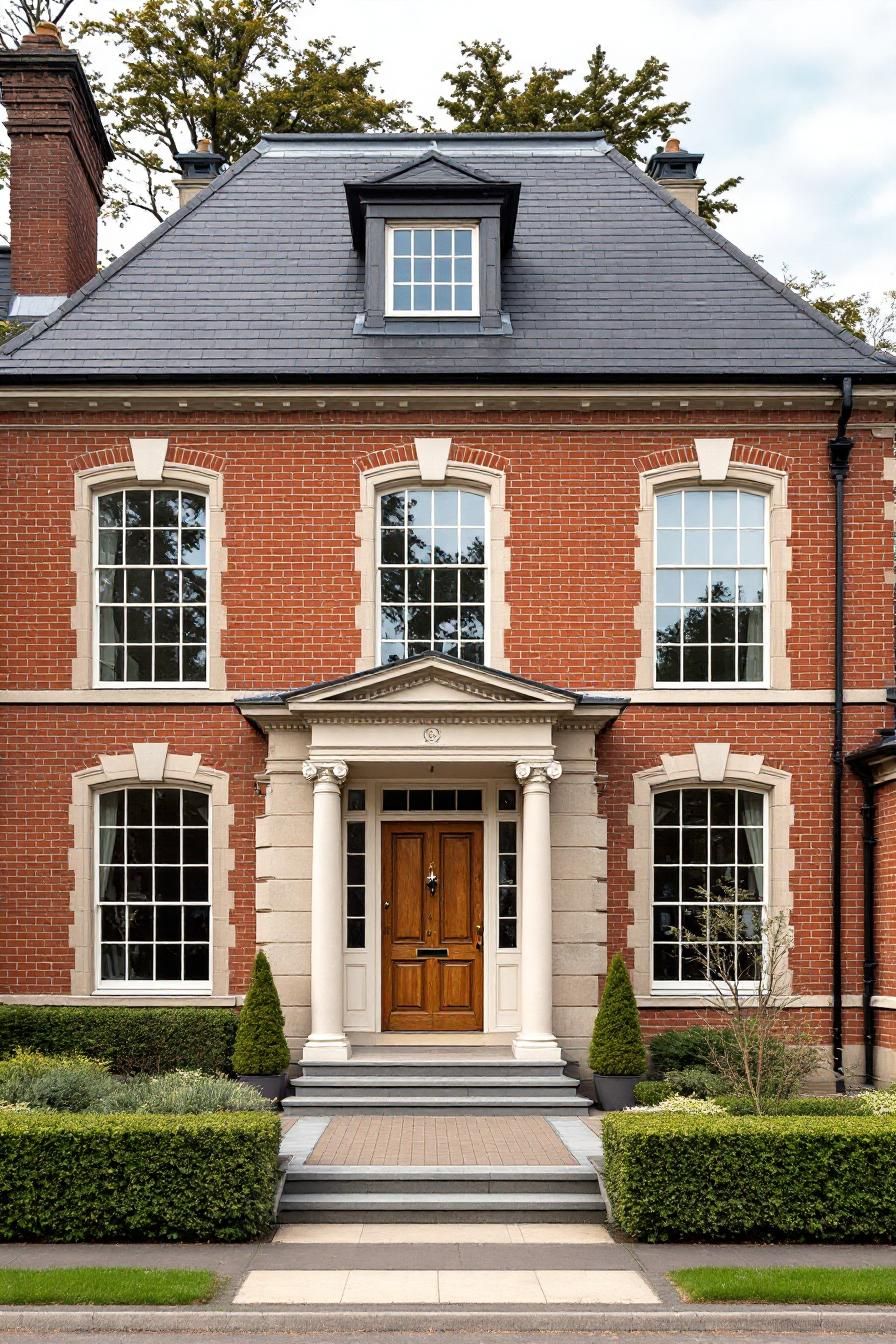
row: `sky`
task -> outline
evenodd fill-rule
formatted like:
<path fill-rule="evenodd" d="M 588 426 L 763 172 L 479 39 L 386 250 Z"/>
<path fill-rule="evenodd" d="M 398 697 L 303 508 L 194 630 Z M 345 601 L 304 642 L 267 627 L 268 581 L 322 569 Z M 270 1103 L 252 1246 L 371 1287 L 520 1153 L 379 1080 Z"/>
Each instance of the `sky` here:
<path fill-rule="evenodd" d="M 457 66 L 460 40 L 504 38 L 520 69 L 543 63 L 583 71 L 589 53 L 600 43 L 614 66 L 629 74 L 650 54 L 669 63 L 668 96 L 691 101 L 690 123 L 680 130 L 684 147 L 705 153 L 702 167 L 710 188 L 729 175 L 742 174 L 745 180 L 737 190 L 738 214 L 723 218 L 722 232 L 778 275 L 785 265 L 802 277 L 814 268 L 828 273 L 840 293 L 869 290 L 875 295 L 896 286 L 896 161 L 891 150 L 896 52 L 896 0 L 556 0 L 550 5 L 541 0 L 317 0 L 301 10 L 297 33 L 303 38 L 331 35 L 363 56 L 381 61 L 379 83 L 389 96 L 410 99 L 417 111 L 435 115 L 444 70 Z M 125 236 L 134 242 L 146 228 L 142 222 Z"/>

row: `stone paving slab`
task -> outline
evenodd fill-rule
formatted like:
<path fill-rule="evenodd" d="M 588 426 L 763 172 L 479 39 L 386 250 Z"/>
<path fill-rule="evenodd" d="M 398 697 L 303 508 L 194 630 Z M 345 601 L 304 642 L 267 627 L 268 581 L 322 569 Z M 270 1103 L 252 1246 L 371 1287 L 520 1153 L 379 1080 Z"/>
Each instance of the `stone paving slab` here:
<path fill-rule="evenodd" d="M 554 1127 L 543 1116 L 399 1116 L 354 1115 L 331 1118 L 305 1161 L 309 1165 L 342 1166 L 520 1166 L 577 1166 L 577 1159 L 569 1150 Z"/>
<path fill-rule="evenodd" d="M 360 1245 L 406 1243 L 417 1245 L 428 1244 L 555 1244 L 578 1245 L 611 1244 L 613 1239 L 607 1227 L 600 1224 L 523 1223 L 515 1224 L 483 1223 L 461 1224 L 406 1223 L 400 1224 L 295 1224 L 281 1226 L 274 1235 L 273 1245 L 337 1243 Z"/>
<path fill-rule="evenodd" d="M 382 1305 L 481 1305 L 494 1303 L 503 1305 L 598 1304 L 658 1304 L 660 1300 L 642 1275 L 632 1270 L 578 1270 L 541 1268 L 489 1270 L 414 1269 L 382 1270 L 254 1270 L 249 1273 L 234 1298 L 234 1305 L 324 1304 L 365 1306 Z"/>

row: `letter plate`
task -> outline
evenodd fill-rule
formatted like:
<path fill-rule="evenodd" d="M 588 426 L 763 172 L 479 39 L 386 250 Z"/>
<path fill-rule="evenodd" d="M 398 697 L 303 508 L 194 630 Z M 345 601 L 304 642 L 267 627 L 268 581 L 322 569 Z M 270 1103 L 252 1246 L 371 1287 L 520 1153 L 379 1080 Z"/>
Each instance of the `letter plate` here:
<path fill-rule="evenodd" d="M 447 958 L 449 954 L 448 948 L 442 947 L 433 948 L 427 947 L 417 947 L 416 952 L 417 958 Z"/>

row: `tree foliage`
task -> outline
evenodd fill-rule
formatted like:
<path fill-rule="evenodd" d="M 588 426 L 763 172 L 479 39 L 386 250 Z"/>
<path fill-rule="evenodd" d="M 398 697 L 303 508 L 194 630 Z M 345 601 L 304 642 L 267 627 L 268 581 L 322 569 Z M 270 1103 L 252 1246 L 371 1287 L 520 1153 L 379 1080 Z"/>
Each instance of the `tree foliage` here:
<path fill-rule="evenodd" d="M 869 291 L 839 296 L 833 293 L 834 285 L 823 270 L 811 270 L 807 280 L 801 280 L 785 266 L 783 276 L 785 283 L 797 294 L 806 300 L 822 313 L 874 347 L 896 353 L 896 288 L 885 291 L 880 302 L 872 302 Z"/>
<path fill-rule="evenodd" d="M 267 132 L 335 132 L 400 129 L 406 126 L 406 103 L 385 99 L 372 83 L 379 63 L 354 57 L 351 48 L 339 46 L 330 38 L 297 44 L 291 26 L 304 0 L 137 0 L 136 4 L 83 23 L 81 36 L 98 38 L 116 48 L 121 62 L 120 74 L 108 88 L 97 82 L 97 96 L 115 152 L 128 166 L 108 183 L 111 213 L 120 218 L 137 208 L 161 220 L 171 209 L 173 155 L 192 147 L 201 136 L 210 138 L 216 151 L 232 164 Z"/>
<path fill-rule="evenodd" d="M 690 103 L 666 98 L 669 65 L 650 55 L 630 77 L 610 66 L 604 47 L 597 46 L 588 59 L 584 82 L 577 89 L 565 83 L 575 71 L 546 65 L 532 68 L 527 78 L 512 68 L 513 58 L 504 41 L 462 42 L 460 68 L 443 76 L 451 92 L 439 99 L 439 107 L 451 117 L 455 130 L 472 132 L 603 131 L 609 143 L 633 161 L 645 159 L 645 145 L 658 138 L 664 141 L 674 125 L 687 123 Z M 703 196 L 700 214 L 715 227 L 720 215 L 738 209 L 728 194 L 743 179 L 732 176 Z"/>

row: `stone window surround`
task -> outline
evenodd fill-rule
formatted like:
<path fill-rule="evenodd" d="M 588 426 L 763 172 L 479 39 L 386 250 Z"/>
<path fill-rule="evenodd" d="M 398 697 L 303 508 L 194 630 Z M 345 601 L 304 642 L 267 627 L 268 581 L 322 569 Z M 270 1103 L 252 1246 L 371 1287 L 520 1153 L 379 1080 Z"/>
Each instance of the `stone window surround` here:
<path fill-rule="evenodd" d="M 69 865 L 75 878 L 70 903 L 72 918 L 68 940 L 76 955 L 71 975 L 71 996 L 106 998 L 120 1003 L 158 998 L 170 1002 L 202 1002 L 229 995 L 229 950 L 234 942 L 234 930 L 230 922 L 233 900 L 229 876 L 235 865 L 234 850 L 228 847 L 234 809 L 229 802 L 229 775 L 201 764 L 201 754 L 185 755 L 170 753 L 166 742 L 135 743 L 130 752 L 112 756 L 100 754 L 98 765 L 76 772 L 72 777 L 72 802 L 68 816 L 74 831 L 74 845 L 69 851 Z M 156 990 L 149 986 L 121 989 L 105 986 L 99 989 L 95 963 L 94 884 L 94 809 L 96 796 L 105 790 L 130 786 L 157 786 L 165 784 L 198 789 L 209 793 L 211 846 L 209 872 L 212 910 L 211 933 L 211 990 L 194 991 L 177 989 Z"/>
<path fill-rule="evenodd" d="M 790 774 L 766 765 L 763 756 L 733 753 L 727 743 L 696 743 L 692 752 L 681 756 L 661 755 L 661 764 L 633 774 L 634 802 L 628 806 L 628 819 L 634 843 L 628 853 L 628 868 L 633 874 L 633 885 L 628 896 L 631 919 L 628 930 L 628 946 L 634 950 L 633 987 L 641 1005 L 705 1006 L 707 996 L 716 994 L 713 989 L 683 991 L 678 987 L 666 990 L 653 986 L 651 960 L 652 799 L 655 793 L 666 788 L 740 786 L 768 794 L 768 861 L 766 908 L 770 914 L 791 913 L 794 905 L 789 876 L 795 864 L 790 840 L 793 815 Z M 786 972 L 786 989 L 790 989 L 790 971 Z"/>
<path fill-rule="evenodd" d="M 221 596 L 222 575 L 227 566 L 222 474 L 218 471 L 177 463 L 159 463 L 159 469 L 148 476 L 142 471 L 136 446 L 142 441 L 133 440 L 135 460 L 76 471 L 74 508 L 71 515 L 72 547 L 72 568 L 76 582 L 76 593 L 70 621 L 76 633 L 76 654 L 72 661 L 72 690 L 101 689 L 112 693 L 129 691 L 128 683 L 99 683 L 94 676 L 94 638 L 95 616 L 93 574 L 93 512 L 96 495 L 108 491 L 131 488 L 136 485 L 198 488 L 208 497 L 207 541 L 208 559 L 207 596 L 208 690 L 225 690 L 227 685 L 225 664 L 221 651 L 221 634 L 226 625 L 226 615 Z M 166 700 L 176 699 L 184 692 L 195 694 L 201 683 L 158 687 L 158 694 Z M 152 686 L 141 689 L 152 692 Z"/>
<path fill-rule="evenodd" d="M 356 515 L 355 530 L 359 543 L 356 549 L 355 569 L 360 573 L 360 601 L 356 607 L 355 625 L 361 632 L 361 653 L 356 662 L 356 672 L 377 667 L 378 631 L 376 627 L 377 595 L 377 503 L 379 495 L 393 487 L 407 487 L 417 484 L 473 487 L 485 493 L 489 504 L 488 513 L 486 664 L 498 670 L 509 671 L 509 663 L 505 653 L 505 634 L 509 625 L 509 609 L 505 599 L 505 576 L 511 559 L 507 541 L 509 531 L 509 515 L 505 507 L 505 476 L 503 471 L 471 463 L 450 460 L 450 439 L 417 439 L 417 458 L 402 462 L 377 466 L 360 472 L 360 508 Z"/>
<path fill-rule="evenodd" d="M 764 690 L 791 690 L 791 667 L 786 651 L 787 633 L 791 625 L 791 606 L 787 599 L 787 578 L 793 560 L 790 545 L 791 515 L 787 505 L 787 472 L 746 462 L 729 462 L 721 479 L 706 471 L 706 462 L 690 461 L 654 468 L 641 473 L 635 566 L 641 578 L 641 598 L 635 609 L 635 625 L 641 634 L 641 656 L 636 660 L 634 687 L 638 690 L 648 690 L 677 700 L 690 699 L 700 703 L 711 702 L 716 694 L 731 699 L 732 687 L 715 688 L 710 681 L 705 688 L 683 689 L 675 684 L 655 684 L 654 583 L 654 519 L 656 494 L 694 484 L 711 487 L 739 486 L 760 491 L 768 496 L 769 555 L 768 650 L 768 679 L 761 685 L 746 685 L 739 689 L 752 700 Z"/>

